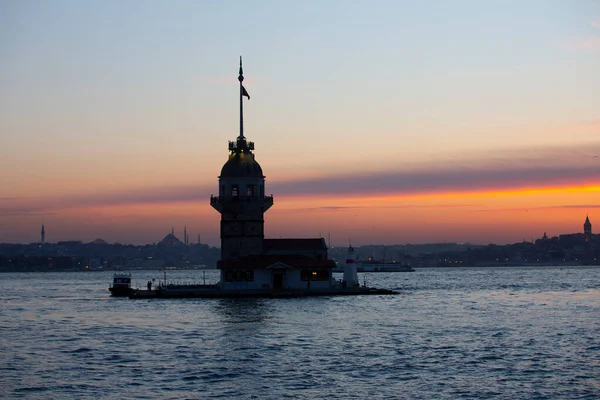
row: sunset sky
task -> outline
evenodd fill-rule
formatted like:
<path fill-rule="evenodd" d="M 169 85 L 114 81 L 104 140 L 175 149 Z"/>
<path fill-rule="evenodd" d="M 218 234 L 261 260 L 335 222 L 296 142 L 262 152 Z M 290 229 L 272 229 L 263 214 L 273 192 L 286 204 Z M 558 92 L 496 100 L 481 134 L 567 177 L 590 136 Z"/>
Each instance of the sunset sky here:
<path fill-rule="evenodd" d="M 596 232 L 600 230 L 600 1 L 449 1 L 445 2 L 349 1 L 33 1 L 3 0 L 0 7 L 0 242 L 38 242 L 41 225 L 46 225 L 46 241 L 104 239 L 110 242 L 139 244 L 157 242 L 173 229 L 181 239 L 185 225 L 192 240 L 219 246 L 219 214 L 209 206 L 209 194 L 218 192 L 217 177 L 228 156 L 227 143 L 239 134 L 239 89 L 237 78 L 239 55 L 244 56 L 245 85 L 252 99 L 244 104 L 245 135 L 256 144 L 256 157 L 266 176 L 267 193 L 273 193 L 276 203 L 266 214 L 266 237 L 332 237 L 332 245 L 391 244 L 447 242 L 506 243 L 581 231 L 587 214 Z"/>

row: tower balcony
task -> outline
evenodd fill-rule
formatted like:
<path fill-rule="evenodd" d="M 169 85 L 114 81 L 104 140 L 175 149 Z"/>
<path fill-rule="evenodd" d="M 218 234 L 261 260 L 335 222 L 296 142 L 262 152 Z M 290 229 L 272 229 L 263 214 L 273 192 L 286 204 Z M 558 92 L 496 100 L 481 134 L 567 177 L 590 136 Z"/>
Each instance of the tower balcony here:
<path fill-rule="evenodd" d="M 266 211 L 274 204 L 273 195 L 261 197 L 255 196 L 216 196 L 210 195 L 210 205 L 218 211 L 221 212 L 224 207 L 243 208 L 247 205 L 255 205 L 263 208 L 263 211 Z"/>
<path fill-rule="evenodd" d="M 254 144 L 254 142 L 252 142 L 243 140 L 242 142 L 241 140 L 238 146 L 238 142 L 229 141 L 229 151 L 234 151 L 238 149 L 242 149 L 246 148 L 253 151 L 255 149 Z"/>

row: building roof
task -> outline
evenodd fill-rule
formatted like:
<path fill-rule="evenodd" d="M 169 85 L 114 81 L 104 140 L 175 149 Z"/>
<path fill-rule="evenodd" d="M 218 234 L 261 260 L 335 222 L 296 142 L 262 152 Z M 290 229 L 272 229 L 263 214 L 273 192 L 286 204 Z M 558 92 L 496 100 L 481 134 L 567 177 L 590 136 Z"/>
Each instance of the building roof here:
<path fill-rule="evenodd" d="M 262 168 L 254 158 L 253 154 L 245 154 L 241 152 L 231 154 L 228 161 L 224 165 L 221 171 L 220 178 L 264 178 Z"/>
<path fill-rule="evenodd" d="M 265 252 L 274 251 L 318 251 L 327 250 L 326 244 L 323 238 L 286 238 L 284 239 L 264 239 L 263 244 Z"/>
<path fill-rule="evenodd" d="M 276 255 L 259 255 L 247 256 L 237 260 L 222 260 L 218 262 L 218 267 L 224 269 L 245 269 L 250 268 L 257 269 L 264 269 L 279 263 L 287 265 L 294 268 L 334 268 L 336 265 L 334 261 L 329 259 L 324 259 L 318 260 L 307 256 L 291 254 Z"/>
<path fill-rule="evenodd" d="M 173 233 L 169 233 L 157 244 L 161 246 L 174 247 L 179 247 L 184 246 L 184 243 L 179 240 Z"/>

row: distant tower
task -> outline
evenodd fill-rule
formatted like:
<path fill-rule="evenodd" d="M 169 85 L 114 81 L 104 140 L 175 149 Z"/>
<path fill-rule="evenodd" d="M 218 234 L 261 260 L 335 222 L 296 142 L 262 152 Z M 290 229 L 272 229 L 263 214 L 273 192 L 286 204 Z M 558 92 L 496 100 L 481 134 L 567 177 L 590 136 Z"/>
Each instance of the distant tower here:
<path fill-rule="evenodd" d="M 174 235 L 174 229 L 172 226 L 172 230 L 171 235 Z"/>
<path fill-rule="evenodd" d="M 592 225 L 589 219 L 589 216 L 586 216 L 586 219 L 584 223 L 584 239 L 586 243 L 590 241 L 591 240 L 592 232 Z"/>
<path fill-rule="evenodd" d="M 199 233 L 198 235 L 197 242 L 199 246 L 201 243 L 201 237 Z"/>
<path fill-rule="evenodd" d="M 221 215 L 220 233 L 221 241 L 221 260 L 236 259 L 250 255 L 261 254 L 264 240 L 264 214 L 273 204 L 273 197 L 264 195 L 264 187 L 265 177 L 260 166 L 256 161 L 253 152 L 255 143 L 246 141 L 243 128 L 243 96 L 250 98 L 242 84 L 243 80 L 242 60 L 240 56 L 239 80 L 240 118 L 240 133 L 235 142 L 229 142 L 229 157 L 222 169 L 219 178 L 219 197 L 211 195 L 210 203 Z"/>
<path fill-rule="evenodd" d="M 41 244 L 44 244 L 45 240 L 45 229 L 44 224 L 42 224 L 41 231 Z"/>
<path fill-rule="evenodd" d="M 184 228 L 184 245 L 187 246 L 188 246 L 188 242 L 187 229 L 185 225 Z"/>

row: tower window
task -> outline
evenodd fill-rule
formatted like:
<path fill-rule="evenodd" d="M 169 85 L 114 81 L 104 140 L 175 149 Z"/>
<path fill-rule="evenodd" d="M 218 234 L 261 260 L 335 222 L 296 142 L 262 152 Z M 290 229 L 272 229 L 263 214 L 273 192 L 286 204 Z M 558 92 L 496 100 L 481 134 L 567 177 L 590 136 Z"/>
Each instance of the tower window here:
<path fill-rule="evenodd" d="M 250 197 L 254 195 L 254 185 L 247 185 L 246 190 L 246 195 Z"/>
<path fill-rule="evenodd" d="M 232 185 L 232 188 L 231 193 L 232 197 L 238 197 L 239 195 L 239 186 L 237 185 Z"/>

